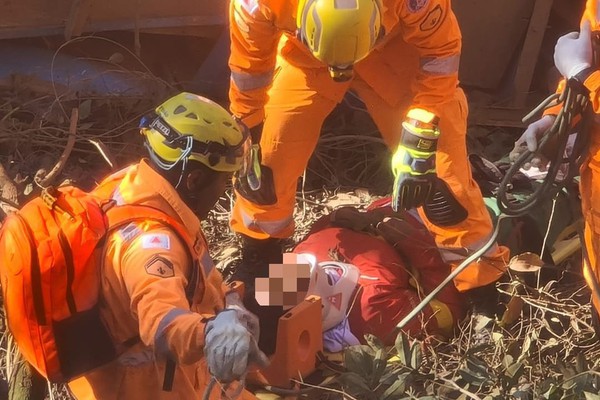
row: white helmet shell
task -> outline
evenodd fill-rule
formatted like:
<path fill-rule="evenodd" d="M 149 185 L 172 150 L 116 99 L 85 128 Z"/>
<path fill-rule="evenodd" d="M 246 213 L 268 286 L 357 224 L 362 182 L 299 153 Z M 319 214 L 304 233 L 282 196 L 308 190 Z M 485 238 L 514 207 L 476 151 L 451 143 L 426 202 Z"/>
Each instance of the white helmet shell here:
<path fill-rule="evenodd" d="M 328 330 L 342 322 L 346 317 L 354 292 L 358 283 L 360 272 L 355 265 L 333 261 L 322 262 L 317 264 L 314 256 L 307 254 L 301 254 L 302 257 L 311 264 L 311 274 L 309 287 L 307 295 L 316 295 L 321 297 L 323 306 L 322 312 L 323 330 Z M 332 272 L 340 277 L 337 280 L 328 275 Z"/>

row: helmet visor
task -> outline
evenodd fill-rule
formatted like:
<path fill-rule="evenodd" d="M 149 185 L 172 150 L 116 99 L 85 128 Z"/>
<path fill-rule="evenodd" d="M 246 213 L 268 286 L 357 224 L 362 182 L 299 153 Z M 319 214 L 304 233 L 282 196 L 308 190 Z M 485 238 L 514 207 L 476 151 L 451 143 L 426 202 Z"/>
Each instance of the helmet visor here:
<path fill-rule="evenodd" d="M 242 133 L 243 138 L 238 144 L 232 145 L 226 142 L 222 143 L 211 141 L 203 142 L 194 140 L 191 149 L 190 157 L 199 156 L 208 158 L 209 166 L 212 167 L 219 165 L 225 164 L 229 166 L 237 166 L 236 169 L 243 168 L 245 160 L 250 154 L 250 149 L 252 144 L 248 129 L 244 126 L 240 125 L 240 129 Z"/>

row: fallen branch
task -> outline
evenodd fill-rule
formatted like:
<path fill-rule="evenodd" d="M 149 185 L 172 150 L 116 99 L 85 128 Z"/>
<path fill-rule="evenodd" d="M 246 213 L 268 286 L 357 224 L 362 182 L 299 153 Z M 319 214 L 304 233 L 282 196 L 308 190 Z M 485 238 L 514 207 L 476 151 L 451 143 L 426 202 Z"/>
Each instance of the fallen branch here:
<path fill-rule="evenodd" d="M 46 187 L 52 183 L 60 173 L 64 167 L 74 147 L 76 137 L 77 127 L 79 116 L 79 108 L 72 108 L 71 114 L 68 140 L 65 148 L 61 156 L 56 164 L 52 169 L 45 177 L 41 178 L 36 177 L 36 183 L 42 187 Z"/>
<path fill-rule="evenodd" d="M 11 207 L 18 209 L 20 208 L 20 205 L 18 203 L 8 199 L 2 196 L 0 196 L 0 203 L 5 203 Z"/>
<path fill-rule="evenodd" d="M 14 181 L 8 176 L 4 167 L 0 163 L 0 204 L 4 203 L 14 208 L 19 209 L 20 207 L 18 203 L 18 191 Z M 0 207 L 4 212 L 9 212 L 2 207 Z"/>

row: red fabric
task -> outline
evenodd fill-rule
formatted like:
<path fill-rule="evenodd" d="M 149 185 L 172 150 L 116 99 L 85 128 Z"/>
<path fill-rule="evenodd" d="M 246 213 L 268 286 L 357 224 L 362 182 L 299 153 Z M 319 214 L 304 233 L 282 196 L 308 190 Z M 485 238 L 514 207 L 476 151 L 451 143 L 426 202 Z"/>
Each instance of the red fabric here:
<path fill-rule="evenodd" d="M 325 220 L 319 221 L 305 240 L 298 244 L 294 251 L 296 254 L 304 252 L 314 254 L 319 262 L 332 260 L 332 253 L 341 261 L 356 265 L 362 274 L 359 280 L 360 289 L 349 315 L 350 326 L 354 335 L 362 341 L 367 333 L 374 334 L 388 344 L 392 344 L 396 338 L 395 327 L 419 302 L 421 298 L 438 285 L 450 272 L 450 266 L 442 261 L 433 239 L 425 227 L 408 214 L 402 214 L 405 223 L 402 233 L 405 237 L 394 246 L 382 238 L 365 233 L 332 226 Z M 460 296 L 454 285 L 448 284 L 436 298 L 447 305 L 453 314 L 455 323 L 464 316 L 464 307 Z M 436 333 L 437 321 L 432 315 L 431 307 L 427 306 L 419 317 L 415 318 L 406 326 L 405 331 L 417 337 L 425 328 L 428 333 Z M 409 281 L 413 276 L 421 286 L 423 293 L 419 294 Z"/>

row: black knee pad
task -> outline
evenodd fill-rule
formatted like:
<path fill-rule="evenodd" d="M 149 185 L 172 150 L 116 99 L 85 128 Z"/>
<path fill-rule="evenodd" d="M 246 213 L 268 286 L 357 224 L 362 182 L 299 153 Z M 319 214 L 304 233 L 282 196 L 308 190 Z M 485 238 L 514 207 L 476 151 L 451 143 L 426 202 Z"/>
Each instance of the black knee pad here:
<path fill-rule="evenodd" d="M 460 204 L 446 183 L 440 179 L 436 179 L 436 181 L 432 195 L 423 206 L 425 214 L 429 221 L 434 224 L 442 227 L 455 225 L 467 219 L 468 214 L 467 210 Z"/>
<path fill-rule="evenodd" d="M 246 199 L 258 205 L 274 205 L 277 201 L 274 185 L 273 174 L 272 170 L 268 167 L 261 165 L 261 185 L 259 190 L 255 191 L 250 188 L 246 179 L 244 178 L 239 178 L 235 179 L 234 187 L 239 194 Z"/>

